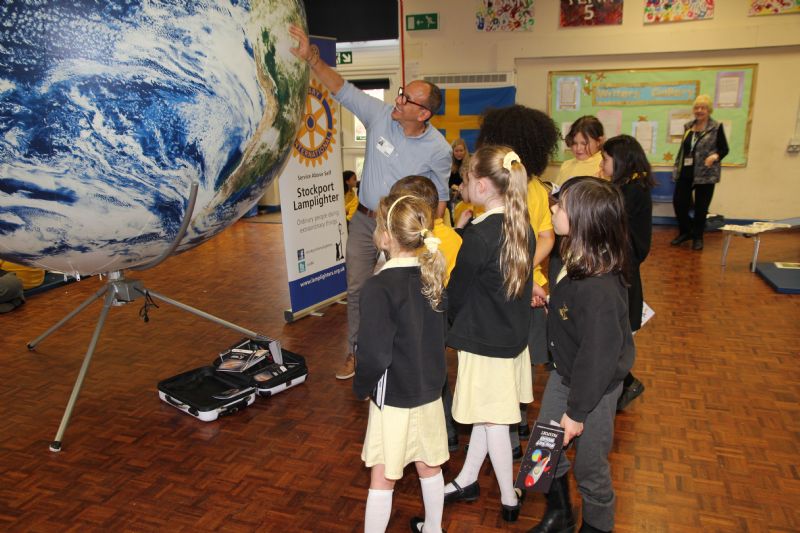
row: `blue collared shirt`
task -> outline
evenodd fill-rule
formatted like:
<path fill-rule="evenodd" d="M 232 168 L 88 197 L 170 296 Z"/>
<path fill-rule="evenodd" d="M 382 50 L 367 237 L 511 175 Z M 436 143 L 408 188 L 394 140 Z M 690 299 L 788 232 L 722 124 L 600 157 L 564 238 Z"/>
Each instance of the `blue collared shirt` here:
<path fill-rule="evenodd" d="M 417 175 L 428 177 L 436 185 L 440 201 L 449 200 L 448 182 L 452 161 L 451 148 L 441 133 L 429 123 L 421 135 L 413 137 L 406 136 L 400 124 L 390 117 L 394 107 L 364 93 L 349 82 L 345 82 L 344 86 L 334 96 L 340 103 L 358 117 L 365 126 L 367 133 L 365 160 L 359 188 L 359 202 L 371 210 L 377 210 L 380 199 L 388 194 L 393 183 L 406 176 Z"/>

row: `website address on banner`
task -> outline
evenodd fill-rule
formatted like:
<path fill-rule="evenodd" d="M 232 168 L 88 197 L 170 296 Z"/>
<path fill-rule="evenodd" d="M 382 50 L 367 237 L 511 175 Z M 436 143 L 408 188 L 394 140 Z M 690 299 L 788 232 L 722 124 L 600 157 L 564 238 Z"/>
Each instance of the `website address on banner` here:
<path fill-rule="evenodd" d="M 345 270 L 345 266 L 341 266 L 336 269 L 319 275 L 304 281 L 300 283 L 300 287 L 305 287 L 314 283 L 316 283 L 335 275 L 340 274 Z"/>

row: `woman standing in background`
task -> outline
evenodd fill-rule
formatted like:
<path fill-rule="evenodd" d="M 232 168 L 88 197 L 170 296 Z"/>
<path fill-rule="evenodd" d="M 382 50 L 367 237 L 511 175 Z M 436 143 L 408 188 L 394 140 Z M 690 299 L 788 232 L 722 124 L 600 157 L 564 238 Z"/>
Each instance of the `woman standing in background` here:
<path fill-rule="evenodd" d="M 722 125 L 710 117 L 713 112 L 712 99 L 707 95 L 700 95 L 694 100 L 693 111 L 695 119 L 685 124 L 685 131 L 679 152 L 675 160 L 673 179 L 676 183 L 673 199 L 673 204 L 679 227 L 679 235 L 670 242 L 675 246 L 692 239 L 692 250 L 702 250 L 706 218 L 716 183 L 720 182 L 721 172 L 721 160 L 730 152 Z M 692 202 L 692 191 L 694 191 L 694 217 L 690 219 L 689 212 Z"/>

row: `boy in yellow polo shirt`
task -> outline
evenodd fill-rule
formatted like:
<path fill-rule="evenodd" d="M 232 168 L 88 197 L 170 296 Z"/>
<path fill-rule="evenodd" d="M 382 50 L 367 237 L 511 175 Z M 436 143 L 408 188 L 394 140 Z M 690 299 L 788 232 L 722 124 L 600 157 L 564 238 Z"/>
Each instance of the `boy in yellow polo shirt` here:
<path fill-rule="evenodd" d="M 397 181 L 392 187 L 389 194 L 410 194 L 425 200 L 431 207 L 435 216 L 439 201 L 436 187 L 429 178 L 422 176 L 407 176 Z M 445 225 L 443 218 L 435 218 L 433 232 L 434 236 L 440 239 L 439 250 L 443 253 L 447 267 L 445 279 L 446 286 L 451 272 L 455 265 L 456 258 L 462 242 L 461 238 L 452 227 Z"/>

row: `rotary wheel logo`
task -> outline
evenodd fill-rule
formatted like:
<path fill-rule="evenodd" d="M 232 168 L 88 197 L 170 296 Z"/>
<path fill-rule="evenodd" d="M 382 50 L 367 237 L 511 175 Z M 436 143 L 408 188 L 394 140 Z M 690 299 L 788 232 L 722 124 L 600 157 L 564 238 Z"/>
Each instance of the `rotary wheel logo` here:
<path fill-rule="evenodd" d="M 307 166 L 321 165 L 323 159 L 328 159 L 328 152 L 333 152 L 334 136 L 336 132 L 335 121 L 331 107 L 332 103 L 328 96 L 328 91 L 323 89 L 318 83 L 312 81 L 309 87 L 306 103 L 306 111 L 304 119 L 295 141 L 293 154 L 297 157 L 299 161 Z"/>

